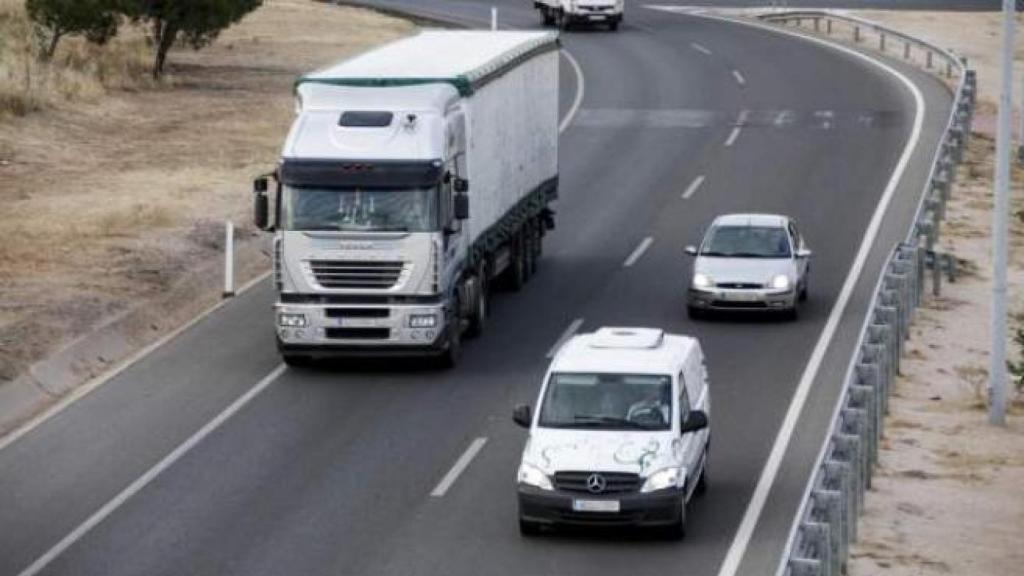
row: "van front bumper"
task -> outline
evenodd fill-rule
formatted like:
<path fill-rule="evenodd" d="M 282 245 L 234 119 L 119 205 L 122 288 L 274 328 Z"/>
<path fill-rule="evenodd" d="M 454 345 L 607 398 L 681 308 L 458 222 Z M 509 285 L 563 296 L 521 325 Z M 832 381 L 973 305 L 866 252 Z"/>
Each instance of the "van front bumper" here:
<path fill-rule="evenodd" d="M 518 490 L 520 520 L 547 525 L 582 526 L 669 526 L 679 521 L 684 493 L 682 489 L 670 489 L 647 493 L 629 493 L 606 496 L 598 496 L 581 493 L 543 490 L 529 486 L 519 485 Z M 574 510 L 573 502 L 577 500 L 618 500 L 620 512 L 582 512 Z"/>

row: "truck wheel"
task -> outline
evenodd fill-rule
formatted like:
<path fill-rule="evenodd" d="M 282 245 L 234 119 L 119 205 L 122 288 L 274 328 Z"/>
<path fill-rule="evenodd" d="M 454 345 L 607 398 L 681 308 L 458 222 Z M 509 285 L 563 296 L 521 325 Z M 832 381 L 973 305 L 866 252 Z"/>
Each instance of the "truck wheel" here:
<path fill-rule="evenodd" d="M 529 252 L 530 256 L 530 275 L 535 274 L 539 266 L 539 260 L 541 256 L 542 234 L 539 225 L 536 223 L 531 223 L 529 236 L 530 240 Z"/>
<path fill-rule="evenodd" d="M 462 348 L 462 337 L 460 323 L 457 315 L 449 328 L 448 340 L 446 344 L 446 348 L 439 357 L 439 361 L 442 368 L 451 369 L 457 365 L 461 356 Z"/>
<path fill-rule="evenodd" d="M 469 326 L 467 330 L 467 336 L 474 337 L 478 337 L 483 333 L 489 309 L 489 299 L 486 267 L 482 265 L 478 268 L 477 275 L 479 285 L 476 291 L 475 300 L 469 320 Z"/>
<path fill-rule="evenodd" d="M 525 284 L 527 280 L 524 234 L 521 231 L 514 240 L 512 261 L 507 272 L 508 276 L 509 287 L 514 291 L 519 291 Z"/>

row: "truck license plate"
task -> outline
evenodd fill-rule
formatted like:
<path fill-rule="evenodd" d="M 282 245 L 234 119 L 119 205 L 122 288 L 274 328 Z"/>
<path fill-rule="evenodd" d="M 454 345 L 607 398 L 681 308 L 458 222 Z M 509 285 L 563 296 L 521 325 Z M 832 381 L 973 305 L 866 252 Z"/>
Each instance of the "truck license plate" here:
<path fill-rule="evenodd" d="M 616 513 L 620 511 L 620 502 L 617 500 L 589 500 L 573 499 L 573 510 L 577 512 L 595 512 Z"/>

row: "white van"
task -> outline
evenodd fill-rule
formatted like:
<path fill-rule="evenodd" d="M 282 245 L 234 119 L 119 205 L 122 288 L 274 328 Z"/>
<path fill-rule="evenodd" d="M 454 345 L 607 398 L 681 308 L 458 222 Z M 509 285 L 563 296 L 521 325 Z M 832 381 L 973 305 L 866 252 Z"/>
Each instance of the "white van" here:
<path fill-rule="evenodd" d="M 636 525 L 664 527 L 677 538 L 683 536 L 687 505 L 693 495 L 706 490 L 710 400 L 704 357 L 697 339 L 648 328 L 602 328 L 593 333 L 576 335 L 559 350 L 549 368 L 533 412 L 527 404 L 515 407 L 514 422 L 530 430 L 517 477 L 520 532 L 525 535 L 534 535 L 545 525 Z"/>

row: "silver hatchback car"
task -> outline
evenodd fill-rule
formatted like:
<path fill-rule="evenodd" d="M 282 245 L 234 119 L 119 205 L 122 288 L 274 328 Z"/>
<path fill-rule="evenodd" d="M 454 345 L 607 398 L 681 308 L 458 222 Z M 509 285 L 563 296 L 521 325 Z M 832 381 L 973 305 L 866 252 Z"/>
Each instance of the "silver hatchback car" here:
<path fill-rule="evenodd" d="M 730 214 L 717 217 L 706 233 L 700 247 L 688 246 L 686 252 L 695 257 L 691 282 L 687 294 L 687 308 L 691 317 L 698 317 L 703 311 L 718 310 L 757 310 L 782 312 L 795 319 L 799 302 L 807 299 L 811 253 L 793 220 L 786 216 L 765 214 Z"/>

